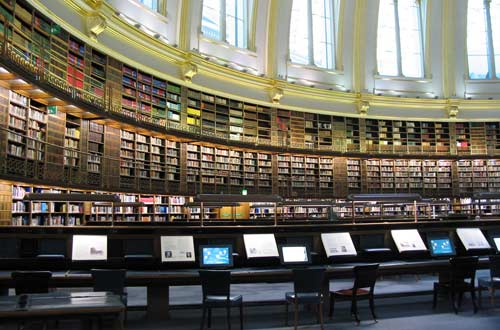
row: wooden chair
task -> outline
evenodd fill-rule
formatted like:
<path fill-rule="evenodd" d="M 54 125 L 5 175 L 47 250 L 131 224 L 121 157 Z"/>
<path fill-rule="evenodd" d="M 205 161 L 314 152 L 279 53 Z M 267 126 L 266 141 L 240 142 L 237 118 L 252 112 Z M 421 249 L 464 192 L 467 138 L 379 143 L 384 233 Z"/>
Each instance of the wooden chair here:
<path fill-rule="evenodd" d="M 208 328 L 211 328 L 211 316 L 212 308 L 216 308 L 225 307 L 227 314 L 227 323 L 228 329 L 231 329 L 231 307 L 239 307 L 240 315 L 240 329 L 243 329 L 243 300 L 241 295 L 231 295 L 230 292 L 231 274 L 229 270 L 200 270 L 199 272 L 202 289 L 202 303 L 203 309 L 200 329 L 205 329 L 205 319 L 208 310 Z"/>
<path fill-rule="evenodd" d="M 358 298 L 368 298 L 370 308 L 374 321 L 377 321 L 374 306 L 374 289 L 378 272 L 379 264 L 369 264 L 367 265 L 354 266 L 353 270 L 354 274 L 354 284 L 352 288 L 330 292 L 330 305 L 329 316 L 332 317 L 333 315 L 335 300 L 351 300 L 351 314 L 359 325 L 360 321 L 358 315 L 357 304 Z"/>
<path fill-rule="evenodd" d="M 496 289 L 500 288 L 500 255 L 493 255 L 489 257 L 490 267 L 490 278 L 482 277 L 478 279 L 479 304 L 481 307 L 482 295 L 482 289 L 488 289 L 490 296 L 490 301 L 493 306 L 494 302 L 494 298 Z"/>
<path fill-rule="evenodd" d="M 447 291 L 450 302 L 455 313 L 458 313 L 458 308 L 460 308 L 464 292 L 470 292 L 475 313 L 477 312 L 477 308 L 475 294 L 475 276 L 478 263 L 478 257 L 474 256 L 469 256 L 467 257 L 456 257 L 450 258 L 451 267 L 448 278 L 434 283 L 433 308 L 436 308 L 437 304 L 437 296 L 440 291 Z M 456 296 L 458 293 L 458 302 L 456 302 Z"/>
<path fill-rule="evenodd" d="M 288 326 L 288 307 L 291 303 L 294 307 L 294 329 L 297 329 L 298 321 L 298 306 L 302 304 L 311 305 L 317 305 L 318 319 L 322 330 L 324 325 L 323 318 L 323 296 L 322 289 L 324 281 L 325 268 L 306 268 L 304 269 L 294 269 L 293 274 L 294 292 L 289 292 L 285 294 L 286 302 L 286 323 Z"/>

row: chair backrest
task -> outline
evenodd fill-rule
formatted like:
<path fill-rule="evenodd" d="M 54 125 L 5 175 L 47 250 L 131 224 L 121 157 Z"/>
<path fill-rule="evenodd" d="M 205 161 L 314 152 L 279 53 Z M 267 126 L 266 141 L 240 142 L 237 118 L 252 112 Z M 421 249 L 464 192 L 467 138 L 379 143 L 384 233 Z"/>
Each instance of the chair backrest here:
<path fill-rule="evenodd" d="M 231 273 L 229 270 L 199 270 L 199 274 L 202 287 L 203 298 L 209 295 L 212 296 L 224 296 L 229 297 L 230 293 Z"/>
<path fill-rule="evenodd" d="M 324 280 L 325 268 L 305 268 L 303 269 L 293 269 L 294 293 L 321 293 Z"/>
<path fill-rule="evenodd" d="M 455 283 L 462 282 L 466 279 L 470 279 L 472 285 L 474 284 L 475 276 L 478 263 L 478 256 L 468 256 L 466 257 L 454 257 L 450 258 L 451 269 L 450 276 L 450 282 Z"/>
<path fill-rule="evenodd" d="M 354 277 L 354 282 L 353 291 L 362 288 L 370 288 L 370 291 L 373 292 L 378 272 L 379 264 L 369 264 L 365 265 L 361 265 L 353 267 Z"/>
<path fill-rule="evenodd" d="M 122 269 L 92 269 L 91 272 L 94 283 L 93 291 L 108 291 L 120 295 L 124 294 L 125 290 L 125 286 L 126 270 Z"/>
<path fill-rule="evenodd" d="M 24 294 L 29 293 L 48 293 L 49 285 L 49 281 L 53 274 L 49 271 L 14 271 L 11 275 L 15 283 L 15 291 L 16 295 Z"/>
<path fill-rule="evenodd" d="M 500 255 L 491 255 L 490 257 L 489 255 L 490 269 L 490 273 L 491 277 L 500 277 Z"/>

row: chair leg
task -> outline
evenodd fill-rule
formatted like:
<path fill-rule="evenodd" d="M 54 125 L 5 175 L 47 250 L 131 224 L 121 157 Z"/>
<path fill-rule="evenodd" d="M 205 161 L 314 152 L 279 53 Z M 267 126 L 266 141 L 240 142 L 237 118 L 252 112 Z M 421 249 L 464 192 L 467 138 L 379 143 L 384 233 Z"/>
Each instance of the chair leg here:
<path fill-rule="evenodd" d="M 239 307 L 240 311 L 240 330 L 243 330 L 243 303 L 241 303 Z"/>
<path fill-rule="evenodd" d="M 373 294 L 370 294 L 369 299 L 369 304 L 372 315 L 373 318 L 375 322 L 377 322 L 377 318 L 375 313 L 374 302 L 374 298 Z"/>
<path fill-rule="evenodd" d="M 229 304 L 226 306 L 227 316 L 227 320 L 228 330 L 232 329 L 231 328 L 231 308 Z"/>
<path fill-rule="evenodd" d="M 456 305 L 455 292 L 450 289 L 449 295 L 449 299 L 453 309 L 456 315 L 458 313 L 458 309 Z"/>
<path fill-rule="evenodd" d="M 332 292 L 330 295 L 330 299 L 329 314 L 329 318 L 332 318 L 334 310 L 335 298 L 334 294 Z"/>
<path fill-rule="evenodd" d="M 202 330 L 204 330 L 205 321 L 206 313 L 207 309 L 206 306 L 203 306 L 202 316 L 200 328 Z"/>
<path fill-rule="evenodd" d="M 475 290 L 473 286 L 471 288 L 470 294 L 471 293 L 472 302 L 473 306 L 474 313 L 477 313 L 478 309 L 476 301 Z"/>
<path fill-rule="evenodd" d="M 298 320 L 298 304 L 296 300 L 294 303 L 294 329 L 297 330 Z"/>
<path fill-rule="evenodd" d="M 208 328 L 211 328 L 212 314 L 212 308 L 210 307 L 208 307 L 208 325 L 207 323 Z"/>
<path fill-rule="evenodd" d="M 461 308 L 462 304 L 463 297 L 464 293 L 462 290 L 459 294 L 458 299 L 458 308 Z"/>
<path fill-rule="evenodd" d="M 320 323 L 320 326 L 321 330 L 325 329 L 324 328 L 323 311 L 323 304 L 321 301 L 318 305 L 318 311 Z"/>
<path fill-rule="evenodd" d="M 286 301 L 285 306 L 285 325 L 288 326 L 289 310 L 289 305 L 288 301 Z"/>
<path fill-rule="evenodd" d="M 358 316 L 357 305 L 357 297 L 353 297 L 351 305 L 351 314 L 354 316 L 355 320 L 357 323 L 358 325 L 360 322 L 360 320 Z"/>
<path fill-rule="evenodd" d="M 482 290 L 485 288 L 481 286 L 478 286 L 478 301 L 479 307 L 482 307 Z"/>
<path fill-rule="evenodd" d="M 437 286 L 438 285 L 434 284 L 433 295 L 433 308 L 434 310 L 437 306 L 437 297 L 438 291 Z"/>

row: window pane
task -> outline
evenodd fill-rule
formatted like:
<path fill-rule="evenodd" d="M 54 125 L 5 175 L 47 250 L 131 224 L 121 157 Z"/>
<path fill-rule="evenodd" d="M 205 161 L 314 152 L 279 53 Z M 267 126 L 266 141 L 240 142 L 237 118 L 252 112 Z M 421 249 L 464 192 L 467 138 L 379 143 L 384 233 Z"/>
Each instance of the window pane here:
<path fill-rule="evenodd" d="M 221 40 L 220 12 L 221 14 L 220 0 L 204 0 L 203 3 L 202 26 L 202 31 L 204 35 L 210 38 Z"/>
<path fill-rule="evenodd" d="M 423 72 L 422 42 L 421 35 L 422 37 L 420 22 L 420 11 L 419 6 L 416 0 L 398 0 L 398 10 L 400 34 L 401 57 L 402 65 L 402 74 L 407 77 L 423 77 Z"/>
<path fill-rule="evenodd" d="M 158 10 L 158 0 L 139 0 L 140 4 L 141 3 L 152 10 L 157 12 Z"/>
<path fill-rule="evenodd" d="M 467 27 L 467 47 L 468 55 L 469 75 L 471 79 L 485 79 L 488 75 L 488 61 L 487 32 L 485 11 L 483 4 L 483 0 L 468 0 Z"/>
<path fill-rule="evenodd" d="M 377 59 L 378 73 L 383 75 L 398 76 L 397 62 L 395 22 L 394 7 L 393 0 L 380 0 L 379 14 L 378 19 L 377 42 Z"/>
<path fill-rule="evenodd" d="M 500 0 L 492 0 L 490 7 L 490 12 L 492 25 L 493 43 L 494 50 L 495 54 L 495 61 L 496 77 L 500 79 Z"/>
<path fill-rule="evenodd" d="M 316 66 L 329 69 L 334 67 L 333 27 L 333 23 L 331 3 L 329 0 L 312 0 L 313 45 L 314 55 L 314 63 Z"/>
<path fill-rule="evenodd" d="M 290 58 L 292 62 L 302 64 L 309 64 L 308 51 L 309 51 L 308 44 L 308 14 L 308 6 L 307 1 L 301 0 L 294 0 L 292 9 L 290 29 L 290 43 L 289 47 L 290 53 Z"/>
<path fill-rule="evenodd" d="M 247 38 L 247 0 L 226 0 L 226 41 L 231 44 L 238 47 L 242 48 L 246 48 Z"/>

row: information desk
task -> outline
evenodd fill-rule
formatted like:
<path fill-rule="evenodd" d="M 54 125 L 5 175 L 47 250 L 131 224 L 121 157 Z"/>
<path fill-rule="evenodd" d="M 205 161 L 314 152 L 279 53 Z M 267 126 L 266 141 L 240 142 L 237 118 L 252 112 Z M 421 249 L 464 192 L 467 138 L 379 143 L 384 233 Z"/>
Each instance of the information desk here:
<path fill-rule="evenodd" d="M 181 285 L 200 285 L 198 269 L 180 269 L 178 270 L 138 271 L 127 271 L 126 278 L 126 286 L 147 286 L 147 313 L 150 318 L 169 318 L 169 287 Z M 446 271 L 450 265 L 448 259 L 437 259 L 433 260 L 409 261 L 393 261 L 380 263 L 379 275 L 390 275 L 419 274 Z M 231 270 L 232 283 L 292 282 L 292 268 L 270 267 L 268 268 L 235 268 Z M 80 271 L 53 272 L 50 282 L 51 287 L 91 287 L 93 284 L 90 272 Z M 343 264 L 325 265 L 326 275 L 325 289 L 328 293 L 328 281 L 337 278 L 353 278 L 353 267 L 361 263 Z M 0 271 L 0 286 L 10 287 L 14 285 L 10 271 Z M 482 257 L 479 263 L 479 268 L 487 268 L 489 264 L 488 257 Z"/>
<path fill-rule="evenodd" d="M 16 296 L 4 296 L 0 297 L 0 320 L 2 323 L 35 320 L 85 319 L 92 320 L 96 318 L 109 318 L 113 320 L 114 329 L 123 329 L 120 315 L 124 312 L 125 308 L 119 296 L 106 292 L 81 292 L 77 293 L 57 292 L 38 294 L 31 294 Z"/>

